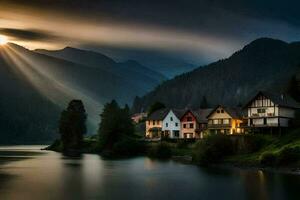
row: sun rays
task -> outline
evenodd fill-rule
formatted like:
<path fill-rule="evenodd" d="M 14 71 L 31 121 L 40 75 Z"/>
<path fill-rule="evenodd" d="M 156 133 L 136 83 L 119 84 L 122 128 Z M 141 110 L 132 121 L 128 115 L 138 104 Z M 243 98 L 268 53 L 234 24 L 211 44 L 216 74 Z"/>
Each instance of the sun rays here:
<path fill-rule="evenodd" d="M 99 120 L 98 117 L 100 111 L 103 106 L 97 101 L 89 94 L 82 89 L 56 75 L 56 74 L 60 72 L 55 72 L 55 68 L 49 64 L 45 63 L 41 63 L 39 60 L 35 60 L 35 58 L 25 54 L 18 49 L 18 46 L 14 46 L 13 44 L 3 46 L 0 50 L 1 55 L 9 65 L 11 69 L 18 77 L 27 81 L 42 95 L 48 99 L 55 104 L 63 108 L 66 106 L 67 102 L 73 99 L 81 99 L 85 104 L 86 108 L 89 113 L 89 120 L 91 124 L 96 127 Z"/>
<path fill-rule="evenodd" d="M 2 35 L 0 35 L 0 45 L 4 45 L 7 44 L 8 41 L 7 37 L 6 37 Z"/>

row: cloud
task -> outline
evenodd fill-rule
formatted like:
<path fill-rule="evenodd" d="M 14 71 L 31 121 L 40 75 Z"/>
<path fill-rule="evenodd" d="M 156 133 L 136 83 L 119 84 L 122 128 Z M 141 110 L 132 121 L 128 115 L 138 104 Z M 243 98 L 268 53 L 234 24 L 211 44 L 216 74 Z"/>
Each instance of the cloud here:
<path fill-rule="evenodd" d="M 14 40 L 19 41 L 17 40 L 24 41 L 56 41 L 59 39 L 61 39 L 57 36 L 56 36 L 44 31 L 32 29 L 26 29 L 28 30 L 23 29 L 5 28 L 0 28 L 0 34 L 2 34 L 14 39 Z"/>

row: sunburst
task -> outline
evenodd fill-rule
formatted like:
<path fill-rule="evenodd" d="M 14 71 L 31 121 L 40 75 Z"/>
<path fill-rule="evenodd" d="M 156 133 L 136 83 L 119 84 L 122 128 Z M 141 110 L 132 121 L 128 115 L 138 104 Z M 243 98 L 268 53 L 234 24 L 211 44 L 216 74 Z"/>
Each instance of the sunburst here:
<path fill-rule="evenodd" d="M 2 35 L 0 35 L 0 45 L 4 45 L 7 44 L 8 41 L 6 37 Z"/>

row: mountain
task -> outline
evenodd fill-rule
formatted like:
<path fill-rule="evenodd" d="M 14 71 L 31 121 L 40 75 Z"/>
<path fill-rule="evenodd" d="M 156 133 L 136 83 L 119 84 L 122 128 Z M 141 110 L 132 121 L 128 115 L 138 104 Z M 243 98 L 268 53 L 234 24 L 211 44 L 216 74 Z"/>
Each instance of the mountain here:
<path fill-rule="evenodd" d="M 202 56 L 196 59 L 191 59 L 188 52 L 178 52 L 174 54 L 174 52 L 170 53 L 166 51 L 162 50 L 154 49 L 136 48 L 128 47 L 122 47 L 99 45 L 94 46 L 89 44 L 82 46 L 82 48 L 91 49 L 97 52 L 100 52 L 119 62 L 123 62 L 127 60 L 134 60 L 149 68 L 158 72 L 162 74 L 169 79 L 186 72 L 188 72 L 198 67 L 196 65 L 190 63 L 208 63 L 210 59 Z"/>
<path fill-rule="evenodd" d="M 159 73 L 148 68 L 133 60 L 128 61 L 119 63 L 116 62 L 112 59 L 102 54 L 96 52 L 83 50 L 70 47 L 66 47 L 66 48 L 59 50 L 52 51 L 39 49 L 35 50 L 35 52 L 62 59 L 66 60 L 83 65 L 92 67 L 97 68 L 110 73 L 121 77 L 127 82 L 136 85 L 135 87 L 141 87 L 142 92 L 151 90 L 156 85 L 166 79 L 166 77 L 160 73 Z"/>
<path fill-rule="evenodd" d="M 7 56 L 1 46 L 0 49 L 0 122 L 0 144 L 39 144 L 52 141 L 57 135 L 57 118 L 60 112 L 59 108 L 36 90 L 33 87 L 29 81 L 21 74 L 19 70 L 15 67 L 7 60 Z"/>
<path fill-rule="evenodd" d="M 278 40 L 267 38 L 261 38 L 252 42 L 226 59 L 220 60 L 209 65 L 200 67 L 192 71 L 165 82 L 146 95 L 140 98 L 136 98 L 133 107 L 133 112 L 138 112 L 147 108 L 155 101 L 160 101 L 171 107 L 181 108 L 188 107 L 199 107 L 202 99 L 204 95 L 211 106 L 222 104 L 230 106 L 235 106 L 239 104 L 243 104 L 249 97 L 259 90 L 267 90 L 284 92 L 288 91 L 291 79 L 300 69 L 300 42 L 288 43 Z"/>
<path fill-rule="evenodd" d="M 1 134 L 0 143 L 37 143 L 48 142 L 57 136 L 57 121 L 61 111 L 71 99 L 82 99 L 89 115 L 88 118 L 89 132 L 94 134 L 99 122 L 99 117 L 103 104 L 113 99 L 117 99 L 122 104 L 131 103 L 136 95 L 140 95 L 144 94 L 164 79 L 164 77 L 134 62 L 130 61 L 126 63 L 116 63 L 107 57 L 102 56 L 103 66 L 100 62 L 100 55 L 96 55 L 97 66 L 90 63 L 92 61 L 80 55 L 89 65 L 85 65 L 83 59 L 81 63 L 77 63 L 31 51 L 15 44 L 10 44 L 0 47 L 0 84 L 0 126 Z M 115 72 L 109 69 L 116 66 Z M 128 72 L 125 77 L 126 68 L 130 68 Z"/>

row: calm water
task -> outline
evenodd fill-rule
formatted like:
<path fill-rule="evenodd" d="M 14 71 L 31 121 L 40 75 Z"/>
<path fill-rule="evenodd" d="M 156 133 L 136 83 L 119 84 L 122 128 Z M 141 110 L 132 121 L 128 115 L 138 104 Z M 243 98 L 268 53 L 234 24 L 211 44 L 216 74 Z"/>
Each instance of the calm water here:
<path fill-rule="evenodd" d="M 51 200 L 69 199 L 74 200 L 79 199 L 124 200 L 131 199 L 129 200 L 180 199 L 196 200 L 207 199 L 228 199 L 232 200 L 236 199 L 240 200 L 247 199 L 251 200 L 268 199 L 300 199 L 300 176 L 271 173 L 266 173 L 261 171 L 247 170 L 233 170 L 207 169 L 201 168 L 191 165 L 186 165 L 170 161 L 164 162 L 152 160 L 144 157 L 124 160 L 104 160 L 100 157 L 96 155 L 84 155 L 78 159 L 73 159 L 67 158 L 58 153 L 38 150 L 41 147 L 33 146 L 4 147 L 0 148 L 0 200 L 36 199 Z"/>

